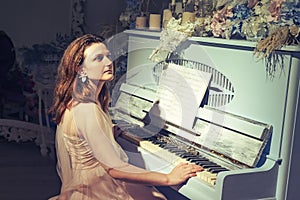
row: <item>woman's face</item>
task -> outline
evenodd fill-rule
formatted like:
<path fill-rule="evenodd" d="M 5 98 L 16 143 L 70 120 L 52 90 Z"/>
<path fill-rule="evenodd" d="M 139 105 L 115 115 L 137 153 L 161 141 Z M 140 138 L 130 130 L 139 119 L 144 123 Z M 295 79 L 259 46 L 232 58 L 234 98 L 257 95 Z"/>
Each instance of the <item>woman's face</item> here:
<path fill-rule="evenodd" d="M 114 77 L 113 69 L 113 65 L 112 61 L 107 57 L 110 56 L 110 53 L 106 47 L 103 43 L 93 43 L 93 44 L 86 48 L 84 52 L 84 57 L 83 68 L 87 74 L 88 78 L 90 79 L 94 79 L 102 81 L 109 81 L 113 79 Z"/>

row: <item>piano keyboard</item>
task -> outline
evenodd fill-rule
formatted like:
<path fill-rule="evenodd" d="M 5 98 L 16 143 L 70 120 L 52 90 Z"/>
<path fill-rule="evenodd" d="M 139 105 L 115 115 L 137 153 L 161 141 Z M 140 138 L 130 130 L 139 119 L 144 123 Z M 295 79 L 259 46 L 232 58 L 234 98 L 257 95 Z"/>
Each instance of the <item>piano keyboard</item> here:
<path fill-rule="evenodd" d="M 205 156 L 201 154 L 190 147 L 188 149 L 184 147 L 184 144 L 180 144 L 166 136 L 160 135 L 161 134 L 154 135 L 149 131 L 144 129 L 135 127 L 135 128 L 125 131 L 122 136 L 128 140 L 137 144 L 142 148 L 155 155 L 166 161 L 174 166 L 182 162 L 193 163 L 199 165 L 203 168 L 203 171 L 197 173 L 197 177 L 202 181 L 203 181 L 210 186 L 214 186 L 215 185 L 218 173 L 221 172 L 230 170 L 230 169 L 219 164 L 218 164 Z"/>

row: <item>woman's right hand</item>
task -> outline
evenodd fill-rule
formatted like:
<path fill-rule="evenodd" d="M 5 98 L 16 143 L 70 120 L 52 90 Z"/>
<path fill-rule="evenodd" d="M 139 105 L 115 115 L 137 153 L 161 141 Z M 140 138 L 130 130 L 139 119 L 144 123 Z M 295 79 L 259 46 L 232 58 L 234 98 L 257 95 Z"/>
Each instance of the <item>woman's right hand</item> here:
<path fill-rule="evenodd" d="M 196 176 L 196 173 L 201 171 L 204 169 L 200 166 L 195 164 L 189 163 L 181 163 L 174 167 L 174 168 L 168 175 L 167 173 L 168 181 L 169 185 L 176 185 L 180 184 L 184 182 L 191 177 Z"/>

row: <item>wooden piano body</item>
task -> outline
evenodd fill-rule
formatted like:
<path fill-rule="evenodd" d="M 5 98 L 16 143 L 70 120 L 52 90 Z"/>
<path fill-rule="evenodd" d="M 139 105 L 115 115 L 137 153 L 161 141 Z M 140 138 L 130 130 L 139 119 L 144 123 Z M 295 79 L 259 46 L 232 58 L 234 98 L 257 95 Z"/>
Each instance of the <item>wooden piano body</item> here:
<path fill-rule="evenodd" d="M 246 41 L 237 41 L 209 38 L 192 38 L 184 43 L 179 51 L 181 59 L 204 64 L 201 69 L 210 72 L 213 76 L 209 91 L 207 105 L 217 112 L 221 112 L 223 117 L 220 123 L 225 127 L 224 116 L 229 116 L 239 123 L 228 123 L 228 128 L 234 130 L 250 130 L 250 136 L 255 138 L 254 134 L 262 134 L 265 129 L 271 132 L 271 138 L 265 140 L 270 142 L 266 147 L 268 155 L 258 155 L 265 160 L 259 163 L 253 163 L 253 167 L 247 168 L 235 169 L 218 173 L 216 181 L 213 186 L 205 184 L 196 177 L 192 178 L 184 185 L 178 188 L 178 192 L 188 198 L 200 200 L 219 199 L 237 200 L 248 199 L 294 199 L 299 193 L 296 188 L 298 179 L 294 178 L 297 174 L 296 168 L 300 165 L 298 160 L 294 159 L 299 153 L 299 142 L 295 139 L 300 126 L 295 122 L 299 121 L 298 109 L 299 91 L 299 48 L 288 47 L 278 52 L 283 56 L 284 65 L 282 69 L 278 69 L 273 80 L 268 79 L 265 69 L 265 63 L 253 56 L 254 43 Z M 126 77 L 121 85 L 120 91 L 116 89 L 113 94 L 119 98 L 125 94 L 135 98 L 128 98 L 128 102 L 117 102 L 120 106 L 127 105 L 124 111 L 130 114 L 126 117 L 124 113 L 118 111 L 116 103 L 112 101 L 114 117 L 129 118 L 130 122 L 139 126 L 143 126 L 138 117 L 143 118 L 153 104 L 154 95 L 157 88 L 157 79 L 160 72 L 154 71 L 158 63 L 151 62 L 148 58 L 151 53 L 159 44 L 159 32 L 154 32 L 129 30 L 125 32 L 128 36 L 128 64 Z M 130 160 L 135 164 L 154 170 L 168 172 L 174 165 L 137 146 L 136 152 L 128 151 Z M 178 127 L 174 127 L 170 125 L 167 131 L 177 133 L 174 135 L 189 135 L 190 131 L 178 131 Z M 126 140 L 120 139 L 125 149 L 132 144 Z M 197 118 L 201 120 L 203 109 L 199 108 Z M 217 123 L 218 118 L 214 118 L 210 122 Z M 234 127 L 238 124 L 242 127 Z M 179 63 L 186 65 L 190 63 Z M 258 123 L 260 128 L 256 129 Z"/>

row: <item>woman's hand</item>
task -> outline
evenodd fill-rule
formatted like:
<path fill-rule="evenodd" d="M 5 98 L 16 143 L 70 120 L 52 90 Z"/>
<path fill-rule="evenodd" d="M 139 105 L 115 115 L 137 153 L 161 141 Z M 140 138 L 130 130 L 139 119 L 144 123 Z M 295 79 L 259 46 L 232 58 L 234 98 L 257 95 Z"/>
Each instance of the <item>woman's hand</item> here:
<path fill-rule="evenodd" d="M 201 166 L 189 163 L 180 163 L 168 174 L 167 174 L 169 185 L 176 185 L 180 184 L 184 182 L 191 177 L 196 176 L 196 172 L 199 172 L 203 170 L 203 169 Z"/>

